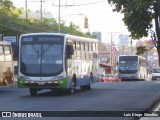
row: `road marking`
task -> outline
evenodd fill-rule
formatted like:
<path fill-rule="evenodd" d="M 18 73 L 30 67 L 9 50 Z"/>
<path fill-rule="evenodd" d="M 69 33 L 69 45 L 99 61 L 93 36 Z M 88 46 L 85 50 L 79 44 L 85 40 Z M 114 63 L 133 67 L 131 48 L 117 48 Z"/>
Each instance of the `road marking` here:
<path fill-rule="evenodd" d="M 160 120 L 160 117 L 142 117 L 138 120 Z M 156 113 L 155 114 L 160 111 L 160 103 L 159 106 L 154 109 L 152 113 Z"/>

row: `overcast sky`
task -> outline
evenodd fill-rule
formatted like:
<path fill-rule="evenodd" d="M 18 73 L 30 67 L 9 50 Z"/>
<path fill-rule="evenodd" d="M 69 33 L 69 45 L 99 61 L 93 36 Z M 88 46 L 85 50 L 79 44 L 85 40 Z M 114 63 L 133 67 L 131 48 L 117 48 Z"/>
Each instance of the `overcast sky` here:
<path fill-rule="evenodd" d="M 126 27 L 123 22 L 122 19 L 123 17 L 124 16 L 119 13 L 116 13 L 112 12 L 112 8 L 111 7 L 107 2 L 106 0 L 61 0 L 61 19 L 65 20 L 69 22 L 71 21 L 75 23 L 73 24 L 79 25 L 83 32 L 88 30 L 84 29 L 84 17 L 86 16 L 88 17 L 89 29 L 87 29 L 91 32 L 95 32 L 94 31 L 98 32 L 102 32 L 102 38 L 104 42 L 109 42 L 109 41 L 111 37 L 111 32 L 115 32 L 114 37 L 116 38 L 117 35 L 122 34 L 129 34 Z M 58 10 L 59 0 L 42 0 L 43 1 L 42 6 L 43 10 L 51 12 L 55 18 L 58 18 Z M 27 3 L 28 9 L 36 11 L 36 10 L 40 10 L 40 2 L 41 0 L 26 0 L 28 1 Z M 10 0 L 18 7 L 24 7 L 25 9 L 25 0 Z"/>

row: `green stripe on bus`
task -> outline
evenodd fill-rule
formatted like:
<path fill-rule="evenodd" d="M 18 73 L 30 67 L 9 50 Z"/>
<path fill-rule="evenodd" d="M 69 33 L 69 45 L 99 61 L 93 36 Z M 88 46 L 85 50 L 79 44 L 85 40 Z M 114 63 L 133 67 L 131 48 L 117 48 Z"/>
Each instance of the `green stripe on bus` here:
<path fill-rule="evenodd" d="M 69 81 L 69 77 L 65 77 L 65 78 L 59 80 L 53 81 L 42 81 L 45 82 L 58 82 L 59 84 L 60 85 L 53 86 L 49 86 L 49 87 L 44 85 L 43 87 L 43 85 L 39 86 L 38 84 L 38 86 L 34 86 L 30 87 L 26 85 L 25 86 L 25 81 L 27 81 L 20 78 L 18 78 L 18 87 L 21 88 L 43 88 L 41 89 L 46 88 L 55 88 L 66 89 Z M 33 82 L 32 80 L 31 82 Z M 40 82 L 39 80 L 38 82 Z"/>

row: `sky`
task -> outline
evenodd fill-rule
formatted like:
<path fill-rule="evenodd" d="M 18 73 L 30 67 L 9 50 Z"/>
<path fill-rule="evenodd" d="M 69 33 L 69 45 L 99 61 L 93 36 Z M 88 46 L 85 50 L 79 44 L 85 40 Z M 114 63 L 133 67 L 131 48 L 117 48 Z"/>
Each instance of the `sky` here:
<path fill-rule="evenodd" d="M 69 23 L 71 21 L 75 24 L 79 26 L 80 26 L 81 30 L 85 32 L 87 31 L 92 32 L 102 32 L 102 42 L 107 43 L 109 43 L 111 39 L 111 32 L 112 34 L 113 41 L 115 38 L 115 42 L 119 42 L 116 40 L 120 33 L 121 34 L 126 34 L 128 35 L 129 33 L 126 26 L 124 24 L 122 20 L 123 16 L 122 14 L 114 12 L 112 12 L 112 8 L 111 5 L 108 4 L 107 0 L 60 0 L 61 1 L 60 14 L 61 19 L 64 20 Z M 58 18 L 58 13 L 59 9 L 58 4 L 59 6 L 59 0 L 46 0 L 42 0 L 42 6 L 43 11 L 46 11 L 51 12 L 54 18 Z M 32 10 L 33 11 L 40 10 L 40 2 L 41 0 L 26 0 L 28 1 L 27 3 L 28 9 Z M 15 5 L 17 7 L 21 7 L 25 8 L 25 0 L 11 0 Z M 84 29 L 84 19 L 85 15 L 88 19 L 89 28 L 88 29 Z"/>

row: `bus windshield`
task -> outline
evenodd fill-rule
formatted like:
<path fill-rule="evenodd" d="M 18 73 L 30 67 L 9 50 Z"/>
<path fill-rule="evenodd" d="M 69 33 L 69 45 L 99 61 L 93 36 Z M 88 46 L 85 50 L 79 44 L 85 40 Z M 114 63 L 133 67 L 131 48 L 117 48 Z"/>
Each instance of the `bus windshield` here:
<path fill-rule="evenodd" d="M 60 74 L 63 70 L 63 47 L 64 41 L 63 36 L 43 35 L 36 36 L 32 35 L 33 36 L 26 36 L 22 37 L 21 44 L 21 53 L 20 58 L 21 56 L 21 62 L 20 60 L 21 67 L 20 71 L 25 75 L 36 76 L 51 76 Z"/>
<path fill-rule="evenodd" d="M 122 60 L 120 61 L 119 62 L 119 72 L 122 73 L 133 73 L 137 72 L 137 60 Z"/>

